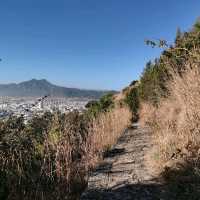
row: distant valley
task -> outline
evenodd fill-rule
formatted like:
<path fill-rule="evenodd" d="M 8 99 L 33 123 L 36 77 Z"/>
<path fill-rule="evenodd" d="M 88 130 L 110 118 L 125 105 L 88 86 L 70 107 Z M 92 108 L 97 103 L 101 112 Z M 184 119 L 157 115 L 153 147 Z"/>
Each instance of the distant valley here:
<path fill-rule="evenodd" d="M 115 91 L 109 91 L 91 90 L 87 90 L 74 88 L 70 88 L 58 86 L 51 83 L 44 79 L 39 80 L 35 79 L 31 79 L 33 80 L 26 81 L 16 84 L 17 83 L 5 84 L 0 84 L 0 96 L 9 96 L 13 97 L 17 96 L 26 97 L 35 97 L 39 96 L 48 95 L 54 97 L 69 97 L 73 98 L 74 97 L 95 98 L 99 98 L 103 95 L 110 92 L 115 93 Z"/>

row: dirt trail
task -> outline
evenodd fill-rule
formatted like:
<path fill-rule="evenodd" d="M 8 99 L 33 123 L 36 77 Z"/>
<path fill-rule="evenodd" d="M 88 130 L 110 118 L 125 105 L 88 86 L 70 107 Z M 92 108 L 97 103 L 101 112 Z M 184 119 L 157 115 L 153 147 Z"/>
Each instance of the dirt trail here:
<path fill-rule="evenodd" d="M 141 128 L 138 124 L 134 124 L 132 128 L 126 131 L 119 140 L 117 144 L 107 153 L 103 162 L 96 170 L 92 172 L 89 179 L 88 188 L 84 194 L 82 195 L 81 200 L 135 200 L 133 199 L 142 200 L 152 200 L 161 199 L 161 184 L 153 176 L 147 169 L 144 164 L 144 156 L 146 152 L 150 149 L 151 145 L 151 135 L 147 129 Z"/>

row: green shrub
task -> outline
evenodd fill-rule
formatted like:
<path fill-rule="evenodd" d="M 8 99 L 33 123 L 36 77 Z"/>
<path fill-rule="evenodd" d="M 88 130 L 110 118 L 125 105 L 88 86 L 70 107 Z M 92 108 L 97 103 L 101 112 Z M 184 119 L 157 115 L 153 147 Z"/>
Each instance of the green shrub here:
<path fill-rule="evenodd" d="M 139 101 L 138 89 L 137 87 L 134 87 L 130 89 L 127 93 L 125 99 L 125 103 L 128 104 L 129 107 L 132 113 L 132 120 L 133 122 L 137 120 L 138 118 Z"/>
<path fill-rule="evenodd" d="M 90 117 L 97 117 L 99 113 L 106 112 L 114 107 L 113 95 L 114 94 L 110 93 L 108 94 L 107 94 L 102 97 L 101 97 L 99 101 L 93 101 L 89 102 L 86 106 L 87 109 L 88 107 L 87 114 Z"/>
<path fill-rule="evenodd" d="M 101 98 L 99 102 L 100 104 L 100 110 L 103 111 L 107 111 L 112 108 L 114 107 L 113 94 L 110 93 L 110 94 L 105 95 Z"/>
<path fill-rule="evenodd" d="M 171 74 L 174 71 L 181 74 L 185 69 L 185 63 L 190 60 L 199 62 L 200 58 L 199 54 L 198 49 L 200 49 L 200 24 L 199 19 L 195 24 L 190 32 L 185 32 L 183 33 L 178 29 L 174 45 L 168 45 L 165 40 L 153 41 L 147 40 L 146 43 L 153 47 L 165 48 L 161 55 L 159 59 L 157 59 L 153 62 L 148 62 L 140 79 L 139 90 L 139 96 L 141 100 L 151 103 L 154 105 L 158 105 L 160 99 L 169 95 L 169 91 L 167 89 L 166 84 L 171 78 Z M 197 52 L 193 52 L 195 48 Z"/>
<path fill-rule="evenodd" d="M 168 77 L 167 71 L 166 67 L 157 60 L 154 62 L 156 63 L 148 62 L 140 80 L 139 88 L 138 89 L 139 95 L 141 100 L 150 102 L 155 105 L 156 104 L 159 102 L 160 98 L 165 96 L 167 93 L 167 91 L 165 81 Z"/>

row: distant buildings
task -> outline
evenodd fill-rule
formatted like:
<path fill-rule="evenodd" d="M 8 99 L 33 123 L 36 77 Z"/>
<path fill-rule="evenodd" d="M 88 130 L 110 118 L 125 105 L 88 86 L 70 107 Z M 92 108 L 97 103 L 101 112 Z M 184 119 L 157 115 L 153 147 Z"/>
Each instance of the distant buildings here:
<path fill-rule="evenodd" d="M 52 112 L 56 110 L 58 110 L 63 113 L 66 113 L 75 110 L 83 111 L 85 109 L 85 105 L 92 99 L 84 98 L 61 98 L 51 97 L 45 98 L 25 97 L 0 97 L 0 118 L 2 118 L 6 117 L 10 115 L 21 116 L 23 115 L 26 120 L 31 119 L 31 118 L 34 114 L 38 114 L 40 115 L 46 112 L 47 111 Z"/>

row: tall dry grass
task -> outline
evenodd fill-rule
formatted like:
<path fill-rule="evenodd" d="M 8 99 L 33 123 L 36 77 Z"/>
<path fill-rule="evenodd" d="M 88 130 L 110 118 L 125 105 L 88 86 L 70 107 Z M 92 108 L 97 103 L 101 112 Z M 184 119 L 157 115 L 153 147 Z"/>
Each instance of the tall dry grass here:
<path fill-rule="evenodd" d="M 84 190 L 87 184 L 87 179 L 89 171 L 96 166 L 101 160 L 104 151 L 105 151 L 114 144 L 128 126 L 130 125 L 131 113 L 127 107 L 116 107 L 107 112 L 102 113 L 88 123 L 78 122 L 84 120 L 79 118 L 81 116 L 72 116 L 71 120 L 65 119 L 61 129 L 55 124 L 52 132 L 47 138 L 45 142 L 45 152 L 43 169 L 43 173 L 51 179 L 55 179 L 56 186 L 54 192 L 61 198 L 65 198 L 74 199 Z M 55 135 L 55 130 L 57 131 Z"/>
<path fill-rule="evenodd" d="M 96 165 L 101 158 L 104 151 L 108 150 L 113 145 L 117 142 L 118 139 L 129 125 L 130 125 L 132 115 L 128 107 L 121 107 L 119 106 L 117 107 L 111 111 L 104 113 L 100 114 L 100 116 L 96 119 L 92 120 L 92 121 L 89 128 L 89 133 L 86 148 L 86 153 L 89 166 L 92 167 Z"/>
<path fill-rule="evenodd" d="M 20 124 L 18 119 L 10 119 L 10 121 L 0 122 L 0 199 L 15 200 L 23 199 L 28 200 L 36 199 L 40 200 L 62 199 L 77 200 L 79 196 L 87 186 L 87 180 L 89 171 L 96 166 L 101 160 L 103 153 L 114 144 L 128 126 L 130 122 L 131 114 L 128 108 L 116 105 L 115 107 L 106 112 L 99 113 L 99 115 L 91 120 L 88 116 L 77 112 L 72 112 L 63 116 L 59 113 L 55 113 L 49 118 L 47 127 L 42 129 L 41 135 L 38 135 L 38 130 L 37 126 L 32 130 L 32 124 L 28 125 L 24 125 L 22 119 Z M 38 118 L 37 123 L 43 120 Z"/>
<path fill-rule="evenodd" d="M 200 64 L 187 64 L 183 73 L 182 74 L 172 71 L 172 80 L 168 84 L 168 88 L 170 92 L 170 96 L 166 99 L 161 100 L 158 107 L 154 107 L 151 105 L 146 103 L 141 106 L 140 117 L 142 123 L 147 124 L 151 127 L 154 135 L 154 140 L 155 144 L 154 148 L 150 154 L 148 164 L 152 165 L 152 169 L 157 170 L 157 172 L 161 172 L 165 169 L 174 166 L 179 165 L 183 165 L 189 161 L 195 168 L 199 168 L 198 164 L 200 156 L 200 100 Z"/>

